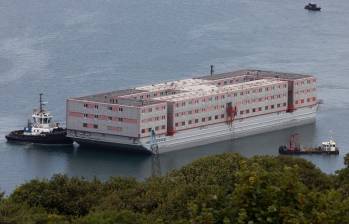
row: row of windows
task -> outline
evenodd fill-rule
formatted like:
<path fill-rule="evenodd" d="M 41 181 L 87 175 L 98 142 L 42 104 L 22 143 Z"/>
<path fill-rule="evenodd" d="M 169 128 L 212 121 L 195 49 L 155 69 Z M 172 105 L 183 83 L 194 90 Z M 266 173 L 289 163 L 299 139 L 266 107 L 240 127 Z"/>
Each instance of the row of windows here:
<path fill-rule="evenodd" d="M 264 110 L 275 109 L 275 105 L 268 105 L 264 107 Z M 257 112 L 258 112 L 262 111 L 262 107 L 257 107 L 259 108 L 253 108 L 251 111 L 252 113 Z M 251 109 L 245 109 L 247 110 L 242 110 L 240 111 L 240 115 L 245 114 L 243 113 L 247 114 L 250 113 L 250 110 Z M 279 108 L 282 106 L 286 107 L 285 106 L 288 104 L 284 103 L 282 104 L 276 104 L 276 107 Z"/>
<path fill-rule="evenodd" d="M 167 118 L 165 117 L 167 116 L 163 115 L 160 117 L 161 116 L 155 117 L 144 119 L 143 118 L 142 123 L 154 121 L 159 121 L 161 118 L 161 120 L 165 120 Z"/>
<path fill-rule="evenodd" d="M 118 100 L 116 99 L 110 99 L 110 103 L 118 103 Z"/>
<path fill-rule="evenodd" d="M 84 107 L 87 108 L 89 107 L 89 104 L 84 104 Z M 97 109 L 100 107 L 98 105 L 94 105 L 94 108 Z M 91 104 L 90 106 L 92 106 Z"/>
<path fill-rule="evenodd" d="M 294 83 L 297 85 L 304 85 L 305 83 L 305 81 L 299 81 Z M 312 82 L 316 82 L 316 79 L 311 79 L 313 80 L 308 80 L 306 81 L 308 85 L 309 84 Z"/>
<path fill-rule="evenodd" d="M 95 104 L 97 105 L 94 105 L 94 107 L 95 109 L 99 109 L 99 105 Z M 112 106 L 108 106 L 108 110 L 113 110 L 113 107 Z M 122 109 L 124 108 L 120 107 L 117 109 L 122 112 L 124 110 Z M 89 104 L 84 104 L 84 107 L 87 108 L 89 107 Z"/>
<path fill-rule="evenodd" d="M 151 108 L 143 109 L 142 108 L 142 113 L 151 112 L 152 112 L 154 108 L 156 111 L 163 110 L 167 109 L 166 108 L 166 106 L 156 106 L 155 108 L 149 107 Z"/>
<path fill-rule="evenodd" d="M 189 115 L 194 114 L 196 114 L 200 112 L 204 112 L 207 111 L 208 108 L 203 108 L 199 109 L 196 109 L 192 111 L 191 111 L 176 113 L 175 114 L 176 117 L 183 116 L 187 114 Z M 224 109 L 225 107 L 225 105 L 220 105 L 222 106 L 214 106 L 214 110 L 218 110 L 216 109 L 220 108 Z"/>
<path fill-rule="evenodd" d="M 305 99 L 299 99 L 301 100 L 297 100 L 296 99 L 295 104 L 303 104 L 305 101 Z M 308 103 L 314 101 L 316 101 L 316 97 L 311 97 L 313 98 L 308 98 L 306 99 Z"/>
<path fill-rule="evenodd" d="M 203 112 L 208 111 L 208 108 L 203 108 L 199 109 L 196 109 L 191 111 L 175 113 L 175 117 L 183 116 L 188 115 L 196 114 L 200 112 Z M 247 100 L 238 103 L 238 104 L 240 103 L 244 105 L 257 102 L 257 101 L 258 100 L 258 102 L 261 102 L 263 98 L 259 98 L 259 99 Z M 216 110 L 220 108 L 223 109 L 225 108 L 225 105 L 222 105 L 218 106 L 214 106 L 213 109 Z M 274 96 L 271 96 L 271 99 L 274 99 Z M 277 98 L 279 98 L 282 96 L 278 95 Z M 283 103 L 285 104 L 287 103 Z M 285 106 L 287 105 L 283 105 Z"/>
<path fill-rule="evenodd" d="M 230 84 L 237 83 L 241 81 L 238 79 L 230 79 L 232 80 L 226 80 L 222 82 L 217 82 L 218 87 L 219 86 L 223 84 L 226 85 L 228 84 L 228 81 L 229 81 Z"/>
<path fill-rule="evenodd" d="M 198 104 L 200 100 L 200 102 L 203 103 L 208 102 L 212 102 L 213 100 L 224 99 L 225 99 L 225 95 L 221 95 L 219 99 L 219 96 L 205 98 L 201 99 L 201 100 L 196 99 L 188 101 L 188 103 L 189 105 L 194 104 Z M 282 93 L 284 94 L 281 94 L 270 96 L 272 99 L 277 98 L 281 98 L 281 96 L 286 96 L 286 93 Z M 179 107 L 182 106 L 182 107 L 186 106 L 186 102 L 180 102 L 182 103 L 177 103 L 176 102 L 175 107 Z M 240 95 L 244 95 L 244 92 L 241 92 Z M 231 97 L 231 94 L 230 94 L 226 96 L 229 97 Z M 249 94 L 250 91 L 247 91 L 246 94 Z M 234 93 L 234 96 L 237 96 L 237 93 Z M 261 96 L 260 101 L 264 98 L 262 97 Z M 265 97 L 265 99 L 268 99 L 268 97 Z"/>
<path fill-rule="evenodd" d="M 118 107 L 118 111 L 123 112 L 123 107 Z M 113 110 L 113 107 L 112 106 L 108 106 L 108 110 Z"/>
<path fill-rule="evenodd" d="M 295 91 L 295 94 L 299 94 L 304 93 L 302 94 L 316 91 L 316 88 L 311 88 L 313 89 L 308 89 L 297 91 Z"/>
<path fill-rule="evenodd" d="M 98 115 L 93 115 L 93 117 L 97 119 L 101 117 Z M 122 122 L 123 120 L 124 119 L 120 117 L 119 116 L 118 121 Z M 108 115 L 108 120 L 113 120 L 113 117 L 109 116 Z M 87 118 L 89 117 L 89 114 L 84 114 L 84 117 Z"/>
<path fill-rule="evenodd" d="M 176 92 L 174 91 L 171 92 L 167 91 L 163 91 L 159 92 L 154 92 L 152 93 L 152 97 L 163 96 L 176 94 Z M 149 99 L 151 97 L 150 94 L 145 94 L 147 95 L 141 95 L 140 94 L 139 99 Z M 133 97 L 136 99 L 137 99 L 137 97 Z"/>
<path fill-rule="evenodd" d="M 143 129 L 142 128 L 141 133 L 143 133 L 143 134 L 147 132 L 147 131 L 150 132 L 152 131 L 152 128 L 147 128 L 149 129 Z M 161 129 L 159 128 L 161 127 L 157 126 L 155 127 L 155 131 L 157 131 Z M 166 125 L 162 125 L 161 128 L 162 130 L 166 129 Z"/>
<path fill-rule="evenodd" d="M 195 124 L 199 123 L 199 119 L 197 118 L 193 120 L 189 120 L 188 123 L 188 125 Z M 201 118 L 201 122 L 206 122 L 206 120 L 209 121 L 213 120 L 213 117 L 209 116 L 209 117 L 206 118 L 206 117 Z M 184 126 L 186 125 L 186 121 L 181 121 L 183 122 L 177 122 L 175 123 L 175 127 L 179 127 L 179 125 Z M 226 116 L 223 114 L 219 115 L 215 115 L 214 118 L 216 120 L 218 120 L 220 116 L 221 120 L 222 119 Z"/>
<path fill-rule="evenodd" d="M 201 122 L 211 121 L 212 119 L 212 117 L 211 116 L 207 117 L 201 118 Z M 186 125 L 186 122 L 184 121 L 180 122 L 176 122 L 175 125 L 177 127 L 179 127 L 179 125 L 184 126 Z M 275 105 L 269 105 L 264 107 L 265 110 L 274 109 L 275 109 Z M 193 120 L 189 120 L 188 123 L 190 125 L 194 123 L 192 122 L 196 123 L 194 124 L 199 123 L 199 119 L 194 119 L 194 122 Z M 262 111 L 262 107 L 257 107 L 259 108 L 254 108 L 251 110 L 252 114 L 253 112 Z M 249 112 L 250 114 L 250 109 L 245 109 L 247 110 L 242 110 L 240 111 L 240 115 L 244 114 L 244 113 L 248 114 Z M 279 108 L 282 106 L 286 107 L 285 106 L 288 104 L 284 103 L 282 104 L 277 104 L 276 107 Z M 215 120 L 219 119 L 219 115 L 215 115 L 214 118 Z M 222 114 L 221 113 L 220 118 L 224 118 L 225 116 L 226 115 Z"/>
<path fill-rule="evenodd" d="M 97 124 L 93 124 L 93 128 L 96 129 L 98 128 L 98 125 Z M 83 127 L 87 128 L 88 126 L 88 124 L 87 123 L 83 123 Z"/>

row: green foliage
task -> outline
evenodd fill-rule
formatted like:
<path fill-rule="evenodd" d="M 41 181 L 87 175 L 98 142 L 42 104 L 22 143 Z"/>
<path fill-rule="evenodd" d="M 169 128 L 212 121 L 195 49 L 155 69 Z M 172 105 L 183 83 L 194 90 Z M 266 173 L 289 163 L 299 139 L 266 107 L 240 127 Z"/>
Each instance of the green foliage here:
<path fill-rule="evenodd" d="M 76 223 L 83 224 L 139 224 L 143 223 L 142 220 L 141 216 L 134 213 L 130 211 L 124 210 L 126 211 L 119 211 L 121 212 L 115 211 L 106 211 L 93 213 L 86 216 L 76 221 Z"/>
<path fill-rule="evenodd" d="M 276 157 L 268 156 L 256 156 L 248 159 L 236 154 L 227 153 L 220 155 L 203 158 L 193 162 L 189 165 L 160 177 L 154 177 L 142 182 L 137 181 L 132 178 L 112 178 L 105 182 L 95 180 L 89 181 L 82 178 L 72 178 L 62 175 L 55 175 L 49 180 L 33 180 L 19 187 L 8 197 L 0 197 L 0 223 L 70 223 L 87 224 L 94 223 L 107 224 L 111 223 L 158 224 L 173 223 L 177 224 L 192 223 L 254 223 L 349 223 L 349 168 L 342 169 L 334 175 L 327 175 L 323 173 L 311 163 L 302 159 L 283 156 Z"/>
<path fill-rule="evenodd" d="M 15 203 L 25 203 L 32 207 L 42 207 L 49 213 L 53 213 L 65 215 L 73 215 L 75 216 L 86 215 L 91 207 L 97 203 L 102 196 L 102 186 L 101 182 L 96 180 L 88 181 L 82 178 L 69 178 L 63 175 L 55 175 L 49 180 L 33 180 L 19 187 L 12 193 L 11 198 Z"/>

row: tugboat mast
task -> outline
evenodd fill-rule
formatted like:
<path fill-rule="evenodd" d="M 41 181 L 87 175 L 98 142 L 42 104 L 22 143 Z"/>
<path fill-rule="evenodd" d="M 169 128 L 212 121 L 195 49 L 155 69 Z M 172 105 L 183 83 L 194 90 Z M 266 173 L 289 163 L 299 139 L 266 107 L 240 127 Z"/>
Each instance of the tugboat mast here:
<path fill-rule="evenodd" d="M 43 112 L 43 106 L 42 97 L 43 93 L 38 94 L 40 95 L 40 101 L 39 99 L 40 107 L 40 112 Z"/>

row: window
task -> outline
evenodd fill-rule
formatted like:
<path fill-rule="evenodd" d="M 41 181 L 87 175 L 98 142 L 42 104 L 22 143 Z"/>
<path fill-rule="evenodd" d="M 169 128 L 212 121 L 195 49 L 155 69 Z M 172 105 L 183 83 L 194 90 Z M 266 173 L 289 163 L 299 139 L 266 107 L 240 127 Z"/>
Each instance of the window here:
<path fill-rule="evenodd" d="M 87 123 L 83 123 L 83 127 L 87 127 L 88 126 Z"/>
<path fill-rule="evenodd" d="M 211 121 L 212 120 L 211 115 L 209 118 L 208 116 L 208 121 Z"/>
<path fill-rule="evenodd" d="M 97 126 L 99 125 L 95 124 L 94 123 L 93 128 L 97 129 L 99 127 Z"/>
<path fill-rule="evenodd" d="M 181 125 L 184 126 L 185 126 L 185 121 L 182 121 Z"/>
<path fill-rule="evenodd" d="M 268 106 L 265 106 L 265 110 L 268 110 Z"/>
<path fill-rule="evenodd" d="M 250 112 L 249 109 L 246 109 L 246 113 L 249 113 Z"/>
<path fill-rule="evenodd" d="M 244 111 L 240 111 L 240 115 L 243 115 L 244 113 Z"/>
<path fill-rule="evenodd" d="M 111 110 L 112 110 L 112 106 L 109 106 L 108 109 Z"/>
<path fill-rule="evenodd" d="M 283 103 L 283 106 L 286 106 L 286 103 Z"/>
<path fill-rule="evenodd" d="M 98 105 L 95 105 L 95 109 L 98 109 Z"/>
<path fill-rule="evenodd" d="M 221 118 L 224 118 L 224 114 L 221 114 Z"/>
<path fill-rule="evenodd" d="M 158 131 L 159 129 L 158 125 L 157 127 L 156 125 L 155 130 Z"/>
<path fill-rule="evenodd" d="M 271 109 L 274 109 L 274 105 L 271 105 Z"/>
<path fill-rule="evenodd" d="M 97 115 L 93 115 L 95 116 L 93 117 L 98 119 L 99 116 Z"/>
<path fill-rule="evenodd" d="M 148 128 L 148 132 L 151 132 L 152 130 L 152 128 Z"/>
<path fill-rule="evenodd" d="M 192 120 L 190 120 L 189 119 L 188 124 L 192 124 Z"/>
<path fill-rule="evenodd" d="M 164 129 L 167 127 L 164 125 L 163 124 L 161 128 Z"/>
<path fill-rule="evenodd" d="M 178 123 L 175 123 L 175 126 L 178 127 Z"/>
<path fill-rule="evenodd" d="M 304 103 L 304 99 L 301 99 L 301 103 Z"/>
<path fill-rule="evenodd" d="M 121 122 L 123 121 L 123 118 L 118 118 L 118 121 Z"/>
<path fill-rule="evenodd" d="M 198 123 L 198 119 L 195 119 L 195 123 Z"/>
<path fill-rule="evenodd" d="M 152 108 L 148 108 L 148 112 L 152 112 Z"/>
<path fill-rule="evenodd" d="M 122 112 L 123 110 L 122 106 L 121 108 L 120 106 L 118 110 Z"/>
<path fill-rule="evenodd" d="M 84 114 L 84 117 L 87 118 L 88 116 L 88 114 Z"/>
<path fill-rule="evenodd" d="M 262 107 L 260 107 L 259 106 L 258 111 L 262 111 Z"/>
<path fill-rule="evenodd" d="M 254 108 L 253 107 L 252 112 L 256 112 L 256 109 Z"/>
<path fill-rule="evenodd" d="M 145 133 L 145 129 L 143 129 L 142 128 L 141 133 Z"/>
<path fill-rule="evenodd" d="M 205 122 L 205 118 L 202 118 L 202 122 Z"/>
<path fill-rule="evenodd" d="M 218 119 L 218 115 L 215 115 L 215 119 L 217 120 Z"/>
<path fill-rule="evenodd" d="M 277 108 L 278 108 L 282 105 L 279 104 L 277 104 Z"/>
<path fill-rule="evenodd" d="M 88 104 L 84 104 L 84 107 L 87 108 L 88 106 Z"/>

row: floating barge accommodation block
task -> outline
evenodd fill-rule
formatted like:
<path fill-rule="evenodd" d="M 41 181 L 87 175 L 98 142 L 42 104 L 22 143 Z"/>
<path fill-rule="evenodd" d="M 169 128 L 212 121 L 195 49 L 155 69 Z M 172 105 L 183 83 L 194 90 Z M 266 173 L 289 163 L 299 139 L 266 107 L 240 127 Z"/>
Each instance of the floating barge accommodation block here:
<path fill-rule="evenodd" d="M 254 70 L 243 70 L 233 72 L 166 82 L 157 84 L 82 97 L 67 99 L 67 134 L 81 144 L 109 146 L 118 149 L 151 151 L 152 145 L 156 144 L 160 152 L 165 152 L 177 149 L 181 149 L 195 146 L 284 128 L 314 122 L 317 107 L 316 90 L 316 79 L 310 75 Z"/>

